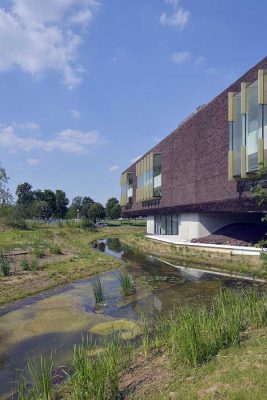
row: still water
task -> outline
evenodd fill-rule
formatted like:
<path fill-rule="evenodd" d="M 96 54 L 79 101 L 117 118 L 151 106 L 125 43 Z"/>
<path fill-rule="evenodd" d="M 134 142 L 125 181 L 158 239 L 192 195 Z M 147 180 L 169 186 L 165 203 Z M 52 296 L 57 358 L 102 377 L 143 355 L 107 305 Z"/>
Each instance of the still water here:
<path fill-rule="evenodd" d="M 0 311 L 0 399 L 9 399 L 14 389 L 18 370 L 23 368 L 27 358 L 38 359 L 41 353 L 48 356 L 53 353 L 54 364 L 57 366 L 68 365 L 74 344 L 80 341 L 90 333 L 96 342 L 100 339 L 99 330 L 102 335 L 109 332 L 117 327 L 121 339 L 139 334 L 138 321 L 144 314 L 150 318 L 186 303 L 196 302 L 198 298 L 204 298 L 208 303 L 223 287 L 236 287 L 244 285 L 240 280 L 226 277 L 218 277 L 214 274 L 200 272 L 194 269 L 174 268 L 149 256 L 134 255 L 129 249 L 125 249 L 117 239 L 103 239 L 94 244 L 96 251 L 101 251 L 126 261 L 125 266 L 132 276 L 135 287 L 134 291 L 129 297 L 124 297 L 121 290 L 118 271 L 106 273 L 100 275 L 102 285 L 104 289 L 105 301 L 101 307 L 96 307 L 90 283 L 91 279 L 82 280 L 59 289 L 55 289 L 19 302 L 14 305 Z"/>

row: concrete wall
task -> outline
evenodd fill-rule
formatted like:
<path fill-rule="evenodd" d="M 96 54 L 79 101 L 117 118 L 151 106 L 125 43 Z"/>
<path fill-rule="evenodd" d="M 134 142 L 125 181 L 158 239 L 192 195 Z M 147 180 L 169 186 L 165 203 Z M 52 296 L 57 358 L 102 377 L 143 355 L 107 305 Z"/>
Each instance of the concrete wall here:
<path fill-rule="evenodd" d="M 148 216 L 147 219 L 147 234 L 154 234 L 154 216 Z"/>
<path fill-rule="evenodd" d="M 230 213 L 184 213 L 179 215 L 179 234 L 170 236 L 168 237 L 176 241 L 189 241 L 193 239 L 198 238 L 204 237 L 214 232 L 223 227 L 233 223 L 247 222 L 256 223 L 261 223 L 261 214 L 255 213 L 238 213 L 234 214 Z M 154 217 L 150 215 L 147 219 L 147 234 L 154 234 Z M 167 235 L 160 235 L 163 237 L 167 237 Z"/>

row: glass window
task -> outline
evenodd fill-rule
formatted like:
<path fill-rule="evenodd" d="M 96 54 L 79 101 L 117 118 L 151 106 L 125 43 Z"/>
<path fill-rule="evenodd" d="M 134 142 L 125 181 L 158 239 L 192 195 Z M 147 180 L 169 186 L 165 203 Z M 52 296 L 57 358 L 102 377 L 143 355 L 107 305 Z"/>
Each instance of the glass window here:
<path fill-rule="evenodd" d="M 246 136 L 247 158 L 247 172 L 257 171 L 258 167 L 258 139 L 262 137 L 262 106 L 258 104 L 258 80 L 247 87 L 248 98 L 248 110 L 246 128 Z"/>
<path fill-rule="evenodd" d="M 234 96 L 235 120 L 235 121 L 232 122 L 232 149 L 234 152 L 234 175 L 240 175 L 241 173 L 241 156 L 242 134 L 242 126 L 241 105 L 241 94 L 239 93 L 235 95 Z"/>
<path fill-rule="evenodd" d="M 153 161 L 153 196 L 155 197 L 159 197 L 161 196 L 162 182 L 162 163 L 161 154 L 154 154 Z"/>
<path fill-rule="evenodd" d="M 178 235 L 178 215 L 172 215 L 172 234 L 174 235 Z"/>

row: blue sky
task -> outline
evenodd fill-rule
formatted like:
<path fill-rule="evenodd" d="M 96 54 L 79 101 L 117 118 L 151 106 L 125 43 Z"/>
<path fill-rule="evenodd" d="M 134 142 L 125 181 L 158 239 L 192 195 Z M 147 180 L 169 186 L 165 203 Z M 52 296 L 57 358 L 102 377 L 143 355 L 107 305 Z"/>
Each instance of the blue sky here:
<path fill-rule="evenodd" d="M 184 118 L 200 105 L 210 100 L 266 55 L 266 48 L 263 38 L 263 30 L 266 25 L 267 5 L 266 0 L 249 1 L 245 0 L 97 0 L 0 0 L 0 161 L 10 177 L 10 188 L 14 194 L 17 184 L 27 181 L 36 188 L 64 189 L 70 199 L 77 195 L 87 195 L 103 203 L 111 196 L 119 196 L 119 178 L 121 171 L 129 165 L 133 159 L 141 155 L 172 131 Z"/>

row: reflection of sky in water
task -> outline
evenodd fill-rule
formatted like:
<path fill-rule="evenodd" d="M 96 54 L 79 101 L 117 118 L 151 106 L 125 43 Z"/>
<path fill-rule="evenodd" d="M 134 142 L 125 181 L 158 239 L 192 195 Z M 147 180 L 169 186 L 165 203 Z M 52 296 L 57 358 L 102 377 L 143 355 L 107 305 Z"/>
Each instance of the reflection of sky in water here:
<path fill-rule="evenodd" d="M 23 368 L 27 357 L 37 357 L 41 354 L 49 355 L 53 352 L 56 365 L 67 363 L 70 358 L 73 345 L 81 340 L 82 335 L 86 337 L 90 333 L 90 329 L 100 323 L 111 321 L 115 319 L 130 320 L 139 320 L 144 314 L 151 318 L 159 313 L 163 313 L 175 307 L 179 308 L 183 304 L 191 302 L 195 303 L 199 298 L 205 298 L 207 302 L 214 297 L 223 286 L 234 286 L 237 281 L 222 277 L 219 279 L 213 275 L 188 269 L 176 269 L 152 258 L 140 256 L 131 260 L 131 267 L 127 267 L 133 278 L 135 290 L 131 296 L 125 298 L 122 293 L 119 281 L 118 272 L 111 272 L 100 275 L 105 295 L 105 304 L 101 307 L 95 308 L 95 303 L 89 279 L 68 285 L 64 290 L 46 292 L 43 296 L 37 295 L 29 302 L 20 302 L 21 306 L 0 316 L 0 396 L 9 391 L 14 380 L 14 373 L 16 368 Z M 111 249 L 106 246 L 106 241 L 102 240 L 100 250 L 122 258 L 123 250 L 119 242 L 115 240 L 109 242 Z M 96 335 L 93 340 L 99 340 Z"/>

